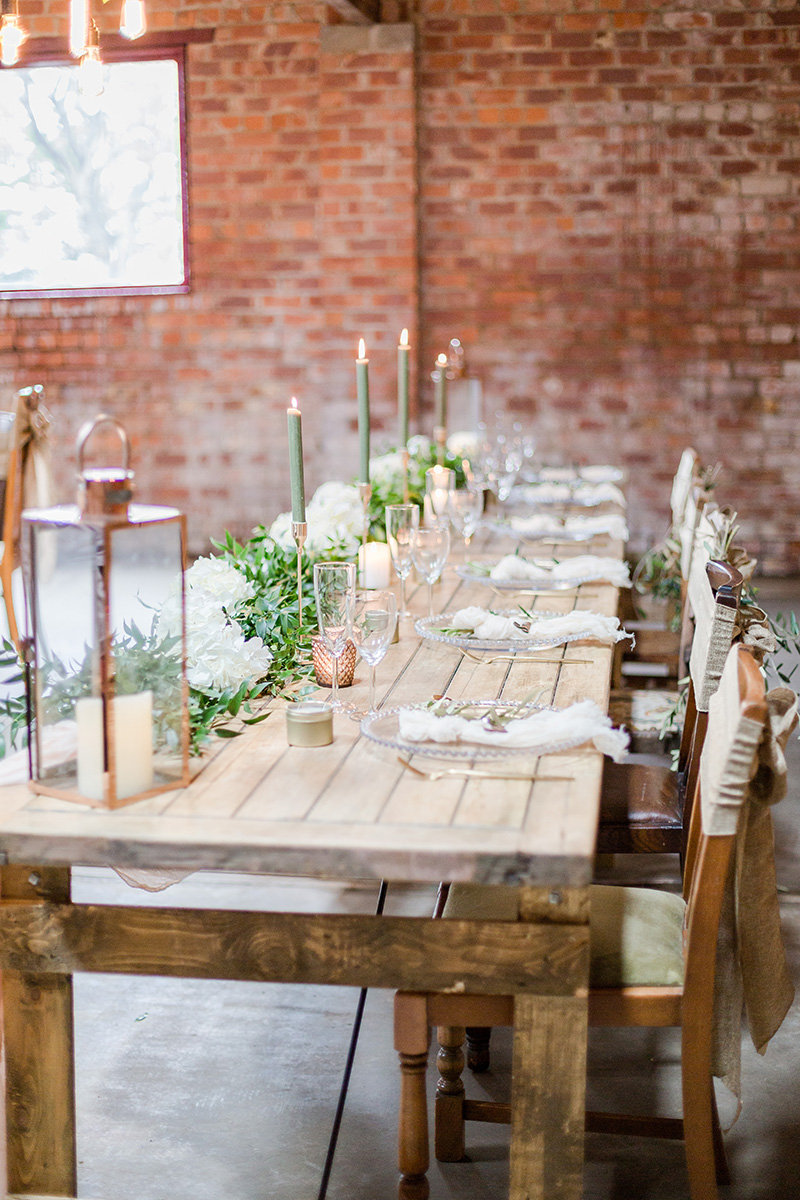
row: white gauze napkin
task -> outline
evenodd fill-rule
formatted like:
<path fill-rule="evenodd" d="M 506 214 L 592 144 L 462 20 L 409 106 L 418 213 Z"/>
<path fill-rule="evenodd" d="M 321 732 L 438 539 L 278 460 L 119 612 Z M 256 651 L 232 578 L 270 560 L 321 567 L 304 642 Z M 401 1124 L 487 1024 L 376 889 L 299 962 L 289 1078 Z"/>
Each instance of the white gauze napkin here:
<path fill-rule="evenodd" d="M 611 483 L 586 483 L 576 488 L 567 483 L 548 483 L 544 483 L 527 485 L 524 490 L 525 498 L 532 502 L 567 503 L 573 500 L 583 503 L 614 503 L 624 508 L 626 504 L 625 497 L 618 487 Z"/>
<path fill-rule="evenodd" d="M 400 737 L 406 742 L 431 742 L 444 743 L 465 742 L 530 749 L 533 753 L 544 753 L 554 746 L 567 741 L 577 744 L 591 740 L 596 749 L 618 761 L 625 756 L 629 740 L 626 731 L 614 728 L 610 719 L 592 700 L 585 700 L 559 711 L 541 710 L 528 717 L 513 720 L 503 732 L 492 732 L 478 721 L 455 715 L 438 716 L 429 710 L 414 708 L 401 709 L 398 715 Z"/>
<path fill-rule="evenodd" d="M 478 638 L 494 640 L 509 638 L 557 638 L 575 635 L 586 638 L 617 641 L 633 636 L 620 627 L 618 618 L 603 615 L 589 611 L 575 611 L 554 616 L 539 617 L 534 613 L 528 633 L 517 624 L 527 624 L 528 619 L 521 611 L 518 618 L 497 614 L 478 606 L 471 606 L 455 612 L 449 620 L 449 627 L 467 632 L 472 631 Z"/>
<path fill-rule="evenodd" d="M 616 558 L 582 555 L 556 562 L 552 559 L 550 566 L 545 565 L 547 560 L 539 560 L 538 564 L 517 555 L 506 555 L 491 569 L 490 578 L 495 581 L 534 580 L 558 582 L 568 582 L 572 580 L 604 580 L 618 587 L 630 586 L 630 578 L 627 564 Z"/>
<path fill-rule="evenodd" d="M 611 513 L 588 516 L 572 516 L 563 521 L 552 514 L 542 513 L 529 516 L 517 516 L 510 519 L 510 526 L 518 533 L 532 537 L 547 535 L 557 536 L 563 532 L 588 537 L 603 534 L 607 534 L 613 538 L 624 541 L 628 541 L 629 531 L 625 519 L 621 514 Z"/>

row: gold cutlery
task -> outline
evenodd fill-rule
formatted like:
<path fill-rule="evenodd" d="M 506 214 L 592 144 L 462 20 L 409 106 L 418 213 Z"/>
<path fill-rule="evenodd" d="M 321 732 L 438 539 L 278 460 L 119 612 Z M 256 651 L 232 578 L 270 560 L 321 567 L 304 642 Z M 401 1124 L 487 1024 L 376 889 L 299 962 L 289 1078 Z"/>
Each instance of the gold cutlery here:
<path fill-rule="evenodd" d="M 499 662 L 532 663 L 551 665 L 592 665 L 594 660 L 578 659 L 531 657 L 526 657 L 519 654 L 507 654 L 493 655 L 489 659 L 461 647 L 461 654 L 471 660 L 481 664 L 488 665 Z"/>
<path fill-rule="evenodd" d="M 539 782 L 572 782 L 575 777 L 563 775 L 541 775 L 529 772 L 524 774 L 510 773 L 497 773 L 468 768 L 453 768 L 425 771 L 413 765 L 406 759 L 398 755 L 398 762 L 413 774 L 430 781 L 436 781 L 446 778 L 473 778 L 516 781 Z"/>

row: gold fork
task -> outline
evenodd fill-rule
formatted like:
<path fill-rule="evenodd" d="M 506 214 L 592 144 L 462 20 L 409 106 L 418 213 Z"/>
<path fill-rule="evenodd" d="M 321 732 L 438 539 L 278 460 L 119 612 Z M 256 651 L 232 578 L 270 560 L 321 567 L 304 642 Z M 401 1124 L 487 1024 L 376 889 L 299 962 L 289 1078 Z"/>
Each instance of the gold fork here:
<path fill-rule="evenodd" d="M 413 765 L 406 759 L 398 755 L 398 762 L 413 774 L 430 781 L 436 781 L 447 777 L 464 778 L 473 778 L 536 782 L 573 782 L 574 776 L 558 775 L 547 776 L 534 773 L 496 773 L 467 768 L 454 768 L 425 771 Z"/>
<path fill-rule="evenodd" d="M 506 654 L 496 655 L 486 658 L 461 647 L 461 654 L 477 663 L 486 664 L 492 664 L 497 662 L 534 663 L 552 665 L 592 665 L 593 660 L 581 659 L 547 658 L 537 657 L 526 657 L 519 654 Z"/>

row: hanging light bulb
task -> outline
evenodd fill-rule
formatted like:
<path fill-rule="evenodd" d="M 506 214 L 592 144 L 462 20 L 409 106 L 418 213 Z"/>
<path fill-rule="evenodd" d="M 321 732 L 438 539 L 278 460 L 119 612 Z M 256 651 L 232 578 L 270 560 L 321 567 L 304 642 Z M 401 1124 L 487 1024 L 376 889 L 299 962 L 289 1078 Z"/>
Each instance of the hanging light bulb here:
<path fill-rule="evenodd" d="M 16 0 L 2 0 L 2 15 L 0 19 L 0 62 L 7 67 L 15 65 L 19 58 L 19 51 L 27 36 L 27 32 L 21 24 L 17 9 Z"/>
<path fill-rule="evenodd" d="M 97 97 L 103 94 L 104 88 L 104 82 L 103 65 L 100 57 L 99 44 L 99 32 L 94 20 L 91 20 L 88 33 L 88 40 L 80 60 L 78 81 L 81 94 L 87 97 Z"/>
<path fill-rule="evenodd" d="M 120 26 L 120 34 L 131 40 L 135 40 L 144 34 L 146 30 L 146 17 L 144 0 L 124 0 L 122 8 Z"/>
<path fill-rule="evenodd" d="M 88 44 L 89 38 L 90 7 L 89 0 L 70 0 L 69 21 L 69 49 L 71 54 L 76 57 L 80 57 Z"/>

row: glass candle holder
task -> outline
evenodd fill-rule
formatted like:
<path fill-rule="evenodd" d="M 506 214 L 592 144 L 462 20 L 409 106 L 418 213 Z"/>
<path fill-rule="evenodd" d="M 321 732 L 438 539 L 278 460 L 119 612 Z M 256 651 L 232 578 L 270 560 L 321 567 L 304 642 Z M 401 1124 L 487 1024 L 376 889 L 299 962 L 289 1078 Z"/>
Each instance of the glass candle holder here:
<path fill-rule="evenodd" d="M 437 526 L 446 527 L 449 522 L 448 506 L 450 494 L 455 486 L 455 473 L 452 469 L 441 466 L 435 466 L 426 470 L 426 492 L 434 522 Z"/>
<path fill-rule="evenodd" d="M 320 636 L 313 636 L 312 641 L 312 658 L 316 681 L 320 687 L 332 687 L 333 679 L 333 657 Z M 353 684 L 357 654 L 355 645 L 352 641 L 348 640 L 341 655 L 338 660 L 338 687 L 347 687 Z"/>

